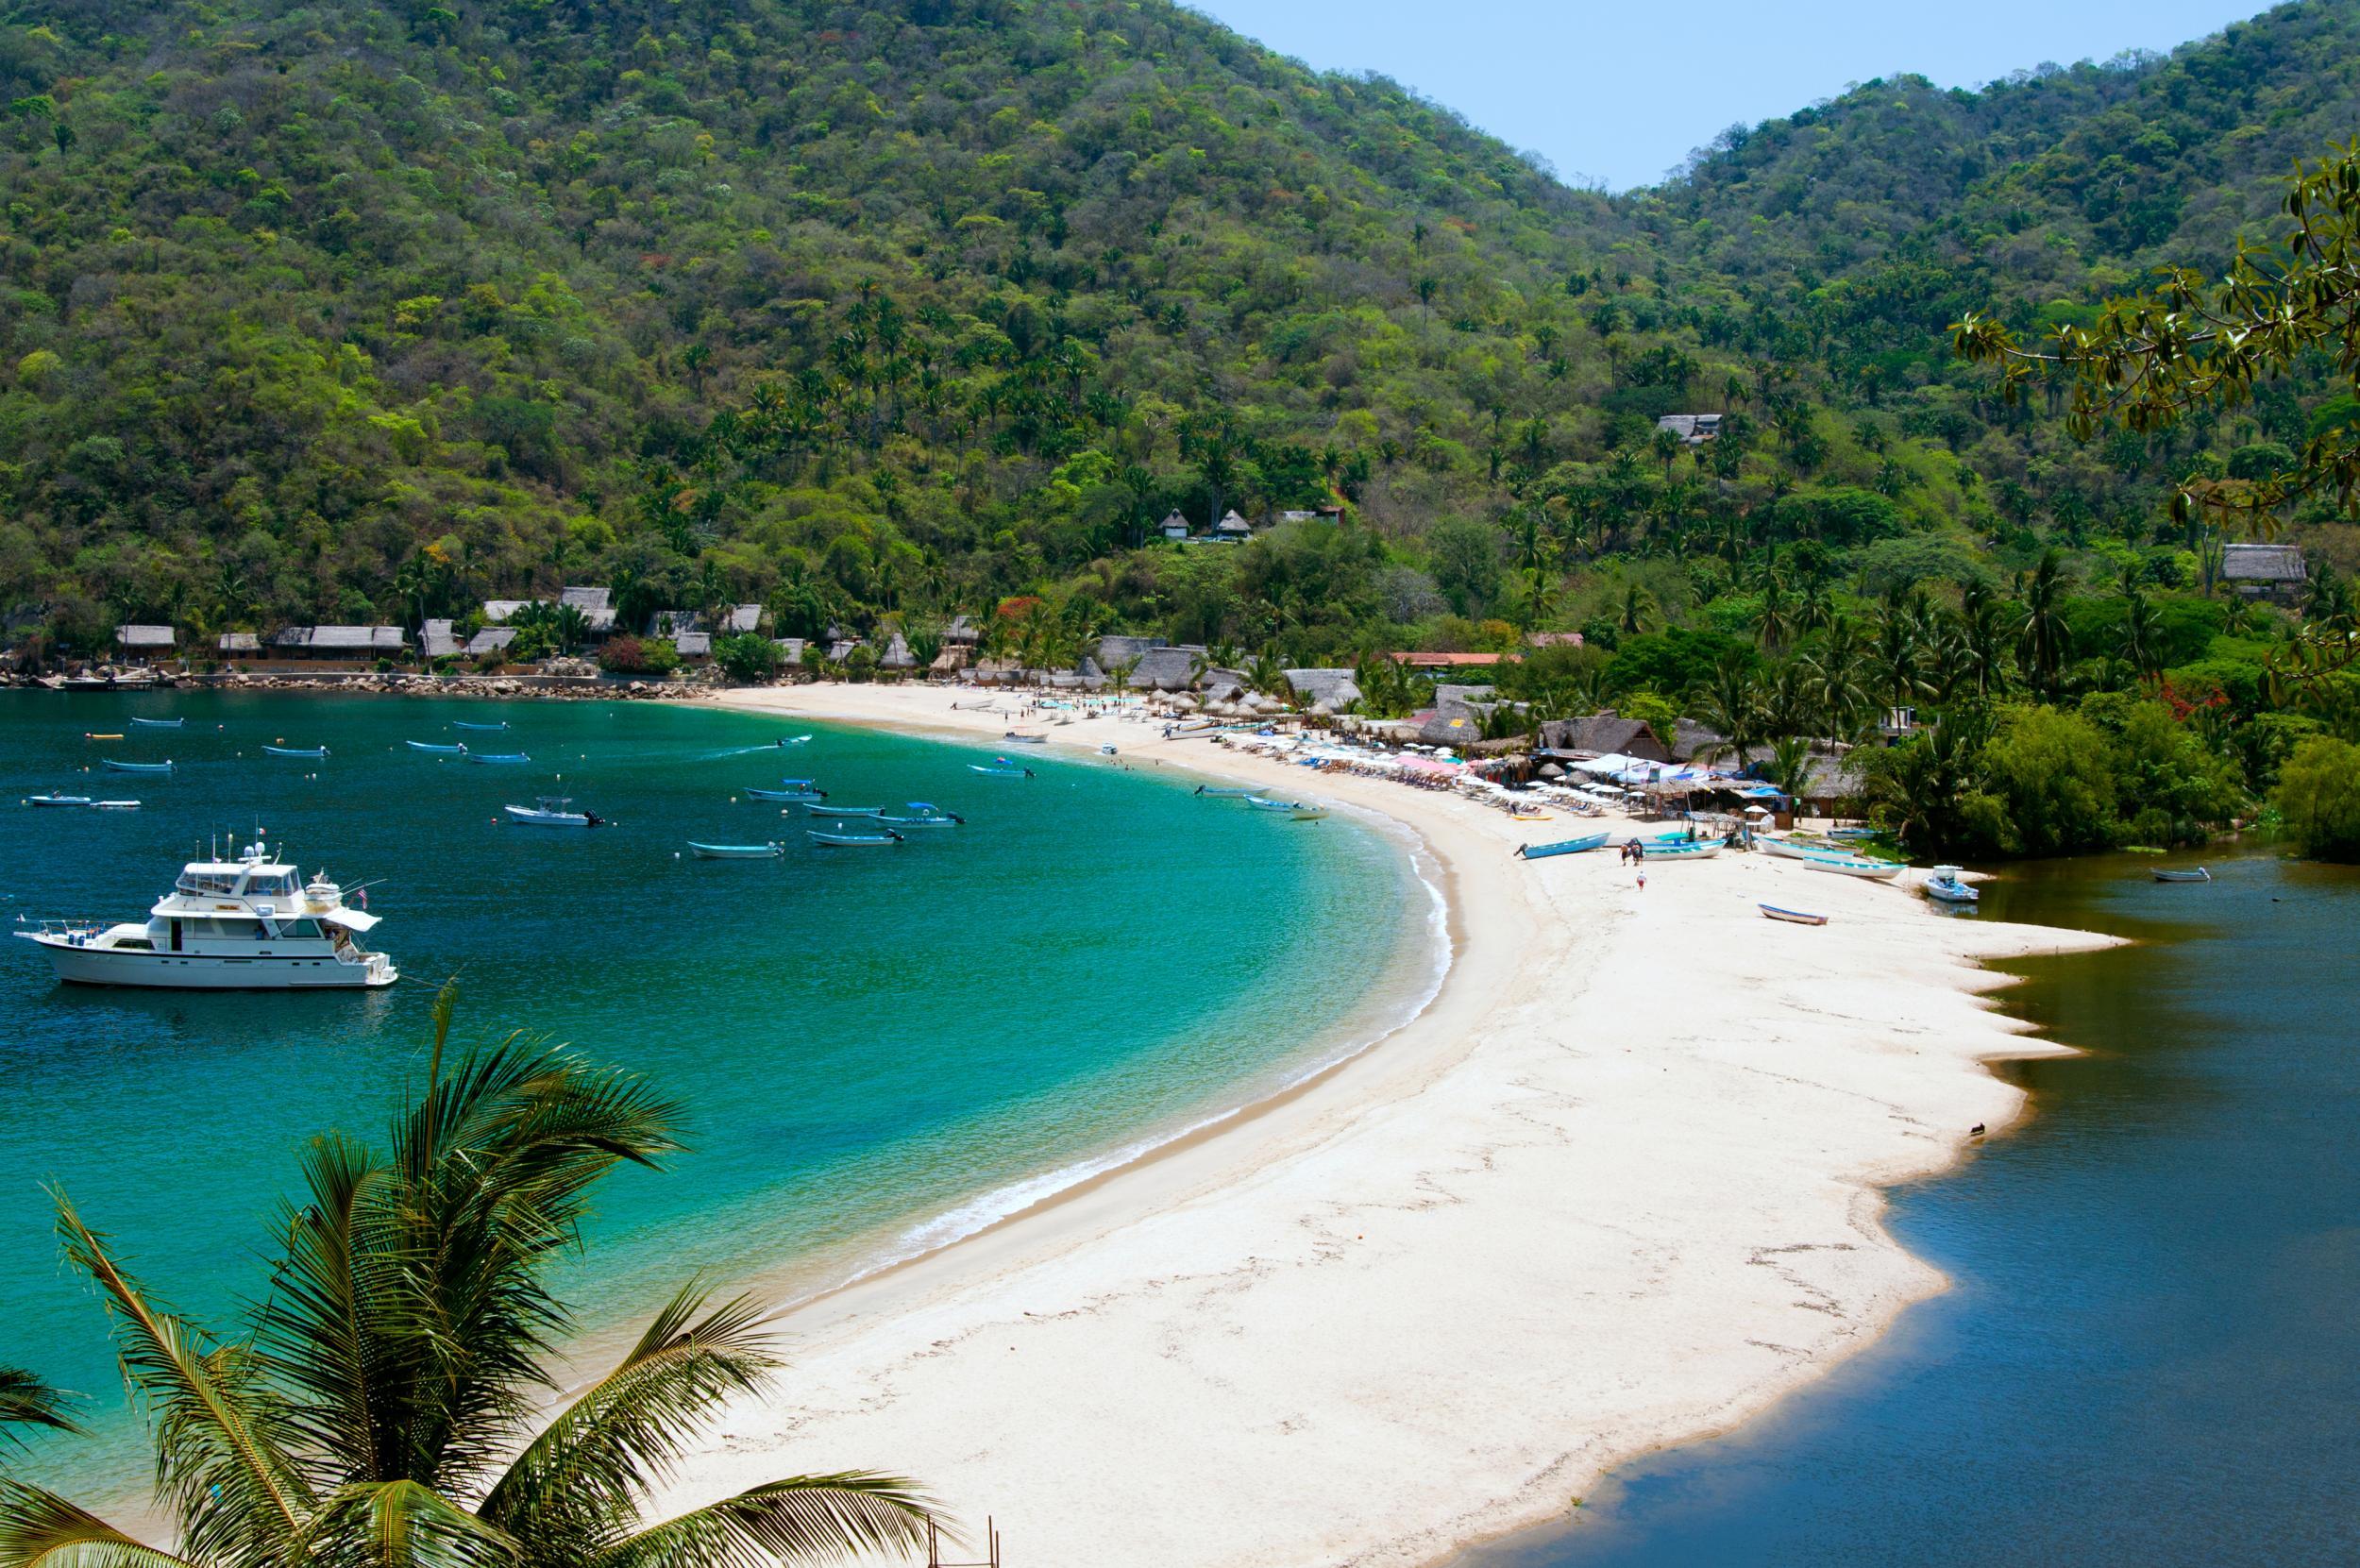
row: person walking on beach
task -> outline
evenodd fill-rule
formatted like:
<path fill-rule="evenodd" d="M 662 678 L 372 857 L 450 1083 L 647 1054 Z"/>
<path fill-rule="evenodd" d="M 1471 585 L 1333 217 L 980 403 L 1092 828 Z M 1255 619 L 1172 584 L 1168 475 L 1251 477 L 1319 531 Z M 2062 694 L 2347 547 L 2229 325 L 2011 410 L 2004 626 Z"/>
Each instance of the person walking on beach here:
<path fill-rule="evenodd" d="M 1637 886 L 1639 891 L 1644 893 L 1646 884 L 1646 877 L 1643 861 L 1637 872 Z"/>

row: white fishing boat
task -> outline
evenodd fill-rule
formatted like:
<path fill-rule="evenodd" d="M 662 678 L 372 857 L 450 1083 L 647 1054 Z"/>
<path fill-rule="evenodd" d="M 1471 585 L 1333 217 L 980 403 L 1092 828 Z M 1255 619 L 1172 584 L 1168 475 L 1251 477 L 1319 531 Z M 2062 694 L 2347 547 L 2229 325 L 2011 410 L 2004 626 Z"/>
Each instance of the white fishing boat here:
<path fill-rule="evenodd" d="M 117 799 L 115 800 L 95 800 L 89 802 L 92 809 L 105 811 L 122 811 L 141 809 L 143 802 L 135 799 Z"/>
<path fill-rule="evenodd" d="M 2177 883 L 2208 883 L 2213 880 L 2207 868 L 2199 867 L 2194 868 L 2177 869 L 2155 868 L 2150 872 L 2154 881 Z"/>
<path fill-rule="evenodd" d="M 409 740 L 404 743 L 412 750 L 428 754 L 450 756 L 466 756 L 469 749 L 464 744 L 448 744 L 430 743 Z"/>
<path fill-rule="evenodd" d="M 1829 921 L 1828 916 L 1790 909 L 1766 903 L 1762 903 L 1757 906 L 1766 918 L 1776 921 L 1811 926 L 1825 926 Z"/>
<path fill-rule="evenodd" d="M 594 813 L 573 811 L 570 798 L 540 797 L 532 807 L 511 804 L 502 807 L 509 820 L 517 825 L 566 828 L 591 828 L 606 824 Z"/>
<path fill-rule="evenodd" d="M 1961 905 L 1974 905 L 1980 902 L 1980 892 L 1962 879 L 1962 867 L 1948 865 L 1933 867 L 1923 885 L 1923 890 L 1928 898 L 1943 902 Z"/>
<path fill-rule="evenodd" d="M 133 726 L 148 728 L 168 729 L 177 729 L 182 727 L 186 721 L 184 717 L 159 718 L 132 717 L 127 720 Z"/>
<path fill-rule="evenodd" d="M 310 748 L 291 748 L 265 744 L 261 749 L 265 754 L 278 757 L 311 759 L 325 759 L 329 753 L 325 746 Z"/>
<path fill-rule="evenodd" d="M 519 765 L 531 762 L 530 755 L 525 753 L 482 753 L 471 751 L 465 754 L 464 760 L 470 763 L 481 765 Z"/>
<path fill-rule="evenodd" d="M 463 721 L 453 721 L 451 726 L 454 730 L 486 733 L 506 732 L 510 727 L 507 721 L 488 723 Z"/>
<path fill-rule="evenodd" d="M 306 883 L 295 866 L 275 859 L 259 837 L 236 857 L 187 863 L 170 893 L 155 904 L 144 922 L 47 921 L 14 933 L 47 952 L 59 979 L 68 984 L 178 989 L 250 989 L 376 988 L 394 985 L 399 974 L 387 955 L 363 950 L 359 939 L 379 923 L 379 918 L 345 903 L 343 888 L 321 874 Z"/>
<path fill-rule="evenodd" d="M 28 806 L 51 808 L 86 808 L 94 804 L 93 797 L 52 793 L 26 797 L 25 802 Z"/>
<path fill-rule="evenodd" d="M 169 760 L 153 763 L 132 762 L 114 759 L 102 759 L 102 766 L 106 770 L 124 773 L 168 774 L 174 771 L 174 764 Z"/>
<path fill-rule="evenodd" d="M 1316 820 L 1324 818 L 1327 814 L 1326 808 L 1306 802 L 1280 801 L 1264 797 L 1249 795 L 1245 799 L 1248 805 L 1256 810 L 1289 815 L 1293 820 Z"/>
<path fill-rule="evenodd" d="M 807 830 L 807 835 L 815 845 L 825 847 L 883 847 L 904 842 L 902 835 L 889 829 L 874 834 L 860 834 Z"/>
<path fill-rule="evenodd" d="M 927 827 L 962 825 L 966 818 L 928 802 L 908 802 L 905 814 L 881 814 L 877 819 L 897 826 L 922 826 Z"/>

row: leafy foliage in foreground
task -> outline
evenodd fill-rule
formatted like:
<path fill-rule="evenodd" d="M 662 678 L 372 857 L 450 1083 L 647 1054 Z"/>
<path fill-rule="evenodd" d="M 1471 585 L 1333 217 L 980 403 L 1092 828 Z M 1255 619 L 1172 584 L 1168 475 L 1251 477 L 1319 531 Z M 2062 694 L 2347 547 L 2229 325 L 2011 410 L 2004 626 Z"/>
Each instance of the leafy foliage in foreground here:
<path fill-rule="evenodd" d="M 545 1415 L 558 1386 L 548 1367 L 571 1320 L 546 1287 L 545 1270 L 575 1239 L 591 1189 L 617 1163 L 651 1165 L 676 1147 L 673 1109 L 635 1078 L 596 1071 L 515 1037 L 441 1069 L 453 996 L 447 990 L 437 1008 L 434 1068 L 422 1099 L 397 1118 L 383 1151 L 333 1135 L 313 1139 L 303 1156 L 304 1196 L 282 1213 L 273 1287 L 236 1337 L 223 1340 L 176 1315 L 127 1273 L 110 1244 L 61 1197 L 59 1226 L 69 1260 L 93 1283 L 112 1321 L 126 1377 L 153 1428 L 158 1493 L 178 1530 L 170 1552 L 145 1546 L 61 1496 L 21 1480 L 0 1477 L 0 1565 L 242 1568 L 750 1568 L 921 1545 L 930 1505 L 908 1482 L 867 1472 L 789 1477 L 651 1525 L 642 1512 L 698 1427 L 727 1399 L 754 1391 L 777 1366 L 747 1300 L 714 1306 L 692 1285 L 666 1303 L 615 1368 Z"/>

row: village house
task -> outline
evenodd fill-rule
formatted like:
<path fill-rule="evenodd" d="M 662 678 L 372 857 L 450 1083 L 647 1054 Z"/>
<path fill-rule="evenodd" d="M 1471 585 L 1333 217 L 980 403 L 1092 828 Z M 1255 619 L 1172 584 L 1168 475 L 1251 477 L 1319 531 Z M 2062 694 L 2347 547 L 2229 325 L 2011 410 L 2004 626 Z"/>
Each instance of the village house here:
<path fill-rule="evenodd" d="M 1724 415 L 1717 413 L 1675 413 L 1660 416 L 1656 423 L 1658 430 L 1668 430 L 1677 435 L 1685 446 L 1697 447 L 1718 435 Z"/>
<path fill-rule="evenodd" d="M 2248 543 L 2223 546 L 2220 580 L 2243 597 L 2284 604 L 2293 604 L 2308 579 L 2303 551 L 2291 546 Z"/>
<path fill-rule="evenodd" d="M 312 660 L 368 660 L 399 658 L 408 652 L 408 639 L 400 627 L 378 625 L 326 625 L 318 626 L 293 626 L 281 629 L 268 640 L 268 649 L 278 657 Z"/>
<path fill-rule="evenodd" d="M 430 618 L 422 622 L 420 643 L 421 654 L 429 660 L 458 656 L 464 649 L 464 644 L 456 637 L 454 620 L 447 618 Z"/>
<path fill-rule="evenodd" d="M 116 646 L 123 655 L 134 663 L 144 664 L 151 659 L 172 657 L 177 650 L 177 632 L 170 625 L 130 624 L 118 627 L 115 635 Z"/>
<path fill-rule="evenodd" d="M 262 649 L 259 633 L 247 631 L 234 631 L 221 633 L 217 639 L 217 651 L 225 658 L 258 658 Z"/>

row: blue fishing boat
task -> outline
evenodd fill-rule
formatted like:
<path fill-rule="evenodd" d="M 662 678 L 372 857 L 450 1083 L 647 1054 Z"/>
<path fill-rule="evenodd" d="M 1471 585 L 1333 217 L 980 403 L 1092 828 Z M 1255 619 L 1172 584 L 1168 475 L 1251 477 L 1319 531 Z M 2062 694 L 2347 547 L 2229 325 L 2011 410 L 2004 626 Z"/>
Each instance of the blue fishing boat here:
<path fill-rule="evenodd" d="M 177 729 L 182 727 L 186 720 L 182 717 L 163 718 L 155 718 L 133 717 L 128 719 L 129 724 L 137 727 L 165 729 Z"/>
<path fill-rule="evenodd" d="M 807 830 L 807 836 L 817 845 L 827 847 L 881 847 L 904 842 L 902 835 L 888 829 L 877 834 L 851 834 Z"/>
<path fill-rule="evenodd" d="M 716 845 L 691 841 L 688 847 L 698 858 L 722 860 L 749 860 L 780 858 L 784 852 L 784 845 L 775 841 L 758 845 Z"/>
<path fill-rule="evenodd" d="M 168 774 L 174 771 L 175 765 L 169 760 L 153 763 L 130 762 L 112 759 L 102 759 L 102 766 L 106 770 L 124 773 L 149 774 Z"/>
<path fill-rule="evenodd" d="M 325 759 L 329 753 L 325 746 L 311 748 L 289 748 L 264 744 L 261 748 L 264 754 L 280 757 L 312 759 Z"/>
<path fill-rule="evenodd" d="M 1533 859 L 1585 852 L 1601 847 L 1608 841 L 1609 834 L 1599 833 L 1588 836 L 1544 844 L 1528 844 L 1520 846 L 1515 852 L 1516 857 Z"/>
<path fill-rule="evenodd" d="M 1254 795 L 1257 792 L 1251 788 L 1199 785 L 1194 792 L 1197 796 L 1214 798 L 1246 798 Z"/>
<path fill-rule="evenodd" d="M 962 825 L 965 818 L 926 802 L 908 802 L 906 815 L 883 815 L 878 819 L 896 826 L 938 826 Z"/>
<path fill-rule="evenodd" d="M 808 807 L 809 816 L 824 818 L 880 818 L 885 814 L 885 807 L 847 807 L 814 804 Z"/>
<path fill-rule="evenodd" d="M 771 789 L 750 787 L 744 791 L 750 799 L 793 803 L 814 803 L 826 800 L 826 792 L 813 789 Z"/>
<path fill-rule="evenodd" d="M 1645 864 L 1662 860 L 1685 860 L 1711 858 L 1719 854 L 1722 845 L 1718 840 L 1651 842 L 1644 845 Z"/>
<path fill-rule="evenodd" d="M 486 765 L 497 764 L 523 764 L 531 761 L 528 753 L 508 753 L 504 754 L 467 752 L 464 759 L 470 763 Z"/>
<path fill-rule="evenodd" d="M 490 733 L 507 731 L 510 726 L 506 720 L 494 723 L 484 723 L 463 721 L 453 721 L 451 727 L 455 730 Z"/>
<path fill-rule="evenodd" d="M 413 740 L 404 742 L 408 748 L 418 752 L 436 755 L 464 756 L 467 754 L 468 749 L 463 744 L 444 744 L 427 743 Z"/>

